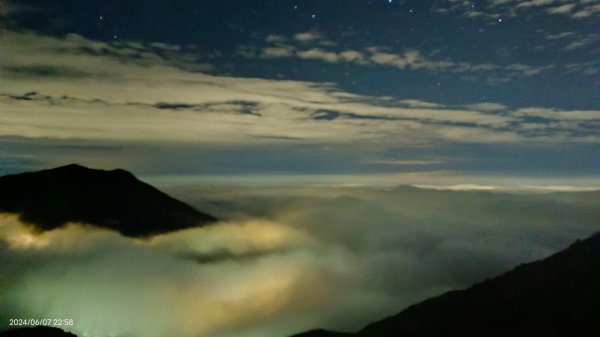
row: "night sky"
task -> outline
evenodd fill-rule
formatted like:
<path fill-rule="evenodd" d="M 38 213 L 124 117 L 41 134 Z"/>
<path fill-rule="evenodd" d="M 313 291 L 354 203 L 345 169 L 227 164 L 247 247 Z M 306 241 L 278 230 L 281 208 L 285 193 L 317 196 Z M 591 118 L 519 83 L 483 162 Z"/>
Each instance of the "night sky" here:
<path fill-rule="evenodd" d="M 410 182 L 413 177 L 450 177 L 470 183 L 476 177 L 532 177 L 564 180 L 597 176 L 600 165 L 600 0 L 401 1 L 397 0 L 291 1 L 40 1 L 2 1 L 3 33 L 0 45 L 0 168 L 7 173 L 77 162 L 98 167 L 123 167 L 146 175 L 286 175 L 340 175 L 397 177 L 391 182 Z"/>

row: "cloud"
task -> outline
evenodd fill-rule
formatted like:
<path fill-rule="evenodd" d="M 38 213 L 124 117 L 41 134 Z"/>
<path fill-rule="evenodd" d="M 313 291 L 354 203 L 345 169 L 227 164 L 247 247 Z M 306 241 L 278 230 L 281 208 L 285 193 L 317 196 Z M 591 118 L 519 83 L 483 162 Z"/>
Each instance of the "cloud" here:
<path fill-rule="evenodd" d="M 132 42 L 113 44 L 91 41 L 72 34 L 63 38 L 42 37 L 34 34 L 9 32 L 3 38 L 3 62 L 0 68 L 0 79 L 11 84 L 0 89 L 0 138 L 8 154 L 35 155 L 38 163 L 64 164 L 58 160 L 79 161 L 109 166 L 153 162 L 148 147 L 166 156 L 195 148 L 203 149 L 202 156 L 208 156 L 211 148 L 226 152 L 233 148 L 252 148 L 253 153 L 271 153 L 273 148 L 310 147 L 313 154 L 328 153 L 335 147 L 338 153 L 348 153 L 350 148 L 371 153 L 381 153 L 397 147 L 440 146 L 451 143 L 470 144 L 508 144 L 519 142 L 535 144 L 580 143 L 598 143 L 600 137 L 592 132 L 596 117 L 566 123 L 564 119 L 581 113 L 557 110 L 540 122 L 549 127 L 531 130 L 531 116 L 496 103 L 451 105 L 415 99 L 392 100 L 388 98 L 360 95 L 346 91 L 331 83 L 326 83 L 219 76 L 199 72 L 194 62 L 174 55 L 183 47 L 174 45 L 144 45 Z M 301 56 L 333 62 L 373 63 L 415 69 L 443 69 L 456 66 L 468 69 L 468 65 L 431 61 L 416 49 L 397 55 L 375 48 L 363 51 L 350 50 L 334 53 L 325 48 L 310 48 Z M 44 143 L 110 145 L 121 149 L 119 158 L 113 160 L 96 151 L 72 151 L 61 153 L 19 144 Z M 303 52 L 283 43 L 273 45 L 263 57 L 280 57 Z M 522 64 L 512 64 L 510 72 L 536 74 L 543 70 Z M 593 65 L 571 64 L 572 71 L 593 69 Z M 227 165 L 217 161 L 214 166 L 227 171 Z M 133 151 L 136 159 L 124 158 L 128 151 Z M 361 166 L 373 161 L 365 155 Z M 494 65 L 481 65 L 481 69 L 493 69 Z M 198 165 L 186 160 L 189 168 Z M 573 132 L 578 128 L 586 132 Z"/>
<path fill-rule="evenodd" d="M 283 43 L 287 42 L 287 38 L 281 35 L 273 34 L 269 34 L 271 35 L 268 35 L 266 39 L 265 39 L 267 43 L 275 43 L 273 44 L 279 43 Z"/>
<path fill-rule="evenodd" d="M 557 41 L 564 50 L 570 51 L 594 45 L 599 38 L 596 34 L 577 34 L 574 32 L 569 31 L 556 34 L 550 34 L 544 37 L 548 40 L 553 41 Z M 578 71 L 584 74 L 589 74 L 590 69 L 594 69 L 594 66 L 597 66 L 596 62 L 590 61 L 592 62 L 584 62 L 588 64 Z M 565 68 L 568 72 L 572 72 L 571 64 L 566 64 Z"/>
<path fill-rule="evenodd" d="M 559 6 L 550 8 L 549 7 L 546 11 L 551 14 L 563 14 L 570 13 L 575 6 L 575 4 L 567 4 Z"/>
<path fill-rule="evenodd" d="M 437 65 L 426 60 L 418 50 L 408 50 L 400 55 L 380 51 L 377 49 L 371 49 L 372 53 L 370 57 L 371 61 L 377 64 L 384 65 L 391 65 L 398 68 L 403 69 L 407 68 L 411 69 L 430 68 L 442 68 L 451 66 L 453 64 L 447 63 L 441 63 Z"/>
<path fill-rule="evenodd" d="M 462 61 L 442 60 L 435 60 L 425 56 L 419 49 L 407 49 L 399 53 L 392 53 L 383 48 L 375 46 L 369 47 L 362 51 L 352 49 L 346 50 L 339 50 L 336 43 L 320 43 L 321 48 L 312 47 L 306 50 L 305 42 L 316 40 L 321 36 L 317 33 L 297 33 L 290 39 L 280 36 L 269 35 L 266 40 L 268 45 L 262 48 L 259 57 L 266 58 L 292 58 L 318 60 L 330 63 L 338 63 L 343 62 L 366 66 L 371 65 L 392 67 L 404 70 L 422 70 L 430 72 L 475 73 L 489 73 L 500 70 L 506 75 L 512 78 L 535 76 L 543 73 L 553 68 L 553 65 L 537 66 L 521 64 L 498 65 L 489 63 L 477 64 Z M 247 58 L 255 58 L 257 53 L 248 53 L 245 47 L 239 49 L 240 54 Z M 287 42 L 291 40 L 302 42 L 297 46 Z"/>
<path fill-rule="evenodd" d="M 512 64 L 505 67 L 505 69 L 525 74 L 527 76 L 531 76 L 540 74 L 547 70 L 551 69 L 555 66 L 551 65 L 540 67 L 539 65 L 538 67 L 517 63 L 516 64 Z"/>
<path fill-rule="evenodd" d="M 572 41 L 565 46 L 566 51 L 567 50 L 573 50 L 578 49 L 591 45 L 595 44 L 599 39 L 599 37 L 595 35 L 591 35 L 589 36 L 580 37 L 577 39 Z"/>
<path fill-rule="evenodd" d="M 557 2 L 557 0 L 530 0 L 528 1 L 524 1 L 519 3 L 516 7 L 519 8 L 534 7 L 545 6 Z"/>
<path fill-rule="evenodd" d="M 263 48 L 261 56 L 267 58 L 271 58 L 288 57 L 292 56 L 294 52 L 294 48 L 289 46 L 281 46 L 277 47 L 273 47 Z"/>
<path fill-rule="evenodd" d="M 426 160 L 417 159 L 413 160 L 380 160 L 374 161 L 377 163 L 389 165 L 411 166 L 416 165 L 418 166 L 423 165 L 434 165 L 443 163 L 443 161 L 439 160 Z"/>
<path fill-rule="evenodd" d="M 444 108 L 444 106 L 436 103 L 423 101 L 422 100 L 408 99 L 403 99 L 405 100 L 400 100 L 399 103 L 412 108 Z"/>
<path fill-rule="evenodd" d="M 600 13 L 600 3 L 596 3 L 589 1 L 590 5 L 586 6 L 579 10 L 574 13 L 573 13 L 572 17 L 577 19 L 590 18 L 588 17 L 598 16 Z"/>
<path fill-rule="evenodd" d="M 300 311 L 317 305 L 327 288 L 320 288 L 315 282 L 324 280 L 312 273 L 318 273 L 326 277 L 327 271 L 320 272 L 321 267 L 311 262 L 301 254 L 288 251 L 282 257 L 272 252 L 281 245 L 293 245 L 296 230 L 257 221 L 246 224 L 219 225 L 203 232 L 188 231 L 179 235 L 157 237 L 149 241 L 134 241 L 109 232 L 85 228 L 75 225 L 42 234 L 35 234 L 13 219 L 2 218 L 2 254 L 26 265 L 16 266 L 11 271 L 19 283 L 2 284 L 3 293 L 7 294 L 0 309 L 4 313 L 17 314 L 70 316 L 76 322 L 73 331 L 80 335 L 145 336 L 162 336 L 173 334 L 180 336 L 199 336 L 234 335 L 237 328 L 252 330 L 253 326 L 280 315 L 285 317 L 287 310 Z M 201 257 L 225 250 L 231 252 L 231 259 L 201 263 L 181 255 L 181 250 Z M 266 250 L 265 256 L 247 259 L 241 258 L 245 253 Z M 45 262 L 39 265 L 34 259 Z M 70 269 L 68 273 L 61 272 L 66 268 Z"/>
<path fill-rule="evenodd" d="M 347 62 L 352 62 L 360 64 L 365 63 L 365 56 L 360 52 L 353 50 L 347 50 L 340 53 L 339 54 L 339 58 L 344 61 Z"/>
<path fill-rule="evenodd" d="M 79 78 L 89 76 L 85 71 L 78 70 L 67 66 L 57 66 L 35 65 L 30 66 L 23 66 L 3 67 L 2 70 L 4 74 L 8 77 L 18 78 L 22 77 L 29 78 L 49 77 L 68 78 Z"/>
<path fill-rule="evenodd" d="M 332 63 L 337 63 L 340 58 L 337 53 L 331 52 L 327 52 L 323 50 L 318 48 L 308 50 L 304 51 L 300 51 L 296 54 L 298 58 L 305 59 L 314 59 L 321 60 Z M 349 59 L 357 59 L 352 57 Z"/>
<path fill-rule="evenodd" d="M 467 107 L 477 111 L 495 112 L 508 110 L 508 107 L 502 104 L 489 102 L 483 102 L 485 103 L 481 103 L 471 104 L 467 106 Z"/>
<path fill-rule="evenodd" d="M 587 121 L 595 121 L 600 120 L 600 111 L 593 110 L 573 111 L 568 111 L 568 112 L 556 109 L 538 108 L 523 108 L 515 111 L 514 114 L 519 116 L 530 117 L 540 117 L 555 120 L 564 120 Z"/>
<path fill-rule="evenodd" d="M 39 12 L 43 10 L 42 8 L 38 7 L 31 6 L 23 4 L 19 4 L 14 1 L 3 0 L 5 1 L 0 2 L 0 24 L 2 24 L 1 20 L 13 15 L 18 14 L 29 12 Z"/>
<path fill-rule="evenodd" d="M 11 81 L 11 86 L 4 89 L 0 104 L 6 113 L 2 116 L 3 125 L 0 134 L 33 138 L 82 139 L 134 141 L 168 141 L 222 143 L 264 141 L 278 137 L 288 137 L 324 142 L 348 142 L 356 139 L 379 137 L 373 130 L 378 130 L 382 136 L 393 130 L 405 130 L 408 140 L 411 127 L 425 121 L 421 129 L 431 129 L 436 122 L 442 129 L 445 123 L 462 122 L 477 125 L 502 126 L 509 122 L 507 118 L 477 112 L 452 109 L 447 111 L 381 106 L 374 98 L 347 93 L 331 85 L 305 82 L 212 76 L 171 67 L 169 62 L 149 52 L 141 59 L 123 59 L 120 55 L 129 53 L 119 47 L 84 40 L 78 36 L 59 39 L 23 34 L 10 33 L 4 38 L 5 52 L 12 56 L 2 66 L 2 76 Z M 311 118 L 312 112 L 323 109 L 345 112 L 346 116 L 327 123 Z M 26 69 L 68 69 L 69 71 L 48 71 L 46 77 L 13 76 L 15 67 Z M 315 49 L 302 56 L 338 60 L 339 56 Z M 254 114 L 241 113 L 233 101 L 252 102 Z M 90 53 L 77 53 L 83 46 L 96 50 L 108 49 L 116 52 L 100 56 Z M 289 53 L 287 49 L 273 47 L 268 54 L 272 57 Z M 418 61 L 418 54 L 408 53 L 405 58 L 409 63 Z M 357 54 L 344 54 L 343 59 L 361 59 Z M 382 125 L 380 118 L 396 121 Z M 367 117 L 358 122 L 351 115 Z M 33 92 L 37 93 L 29 98 L 24 95 Z"/>
<path fill-rule="evenodd" d="M 576 34 L 575 32 L 561 32 L 563 33 L 554 34 L 550 34 L 546 36 L 546 39 L 550 40 L 554 40 L 566 38 L 570 36 L 572 36 Z"/>
<path fill-rule="evenodd" d="M 575 1 L 557 0 L 529 0 L 525 1 L 517 0 L 491 0 L 483 1 L 477 7 L 477 11 L 473 10 L 470 2 L 457 0 L 448 0 L 438 3 L 435 12 L 445 14 L 457 12 L 462 12 L 464 16 L 474 18 L 481 17 L 486 18 L 492 22 L 501 16 L 517 16 L 522 12 L 528 11 L 538 13 L 542 15 L 563 15 L 568 18 L 578 20 L 584 19 L 596 16 L 600 13 L 600 3 L 596 0 L 579 0 Z"/>
<path fill-rule="evenodd" d="M 600 72 L 600 65 L 594 62 L 582 62 L 578 63 L 571 63 L 566 65 L 567 72 L 570 73 L 577 72 L 581 72 L 587 75 L 594 75 Z"/>
<path fill-rule="evenodd" d="M 294 34 L 293 38 L 297 41 L 304 42 L 309 42 L 317 40 L 321 38 L 322 37 L 319 33 L 315 32 L 305 32 L 301 33 L 298 33 Z"/>
<path fill-rule="evenodd" d="M 446 186 L 432 185 L 425 185 L 417 184 L 416 187 L 420 188 L 438 190 L 461 191 L 493 191 L 498 189 L 498 187 L 493 185 L 486 185 L 470 184 L 450 185 Z"/>
<path fill-rule="evenodd" d="M 447 290 L 465 286 L 508 269 L 519 263 L 543 257 L 598 229 L 597 192 L 579 193 L 515 193 L 474 191 L 477 186 L 459 186 L 449 190 L 472 190 L 468 192 L 439 191 L 406 187 L 390 188 L 222 188 L 186 185 L 184 190 L 170 190 L 203 209 L 209 204 L 217 214 L 230 220 L 217 225 L 156 236 L 148 240 L 125 238 L 115 233 L 75 224 L 44 233 L 35 233 L 12 217 L 3 216 L 0 220 L 0 249 L 5 263 L 0 274 L 0 284 L 3 294 L 0 312 L 4 317 L 64 317 L 74 319 L 73 331 L 81 335 L 146 336 L 207 336 L 222 337 L 283 336 L 318 326 L 350 330 L 398 311 L 414 302 Z"/>

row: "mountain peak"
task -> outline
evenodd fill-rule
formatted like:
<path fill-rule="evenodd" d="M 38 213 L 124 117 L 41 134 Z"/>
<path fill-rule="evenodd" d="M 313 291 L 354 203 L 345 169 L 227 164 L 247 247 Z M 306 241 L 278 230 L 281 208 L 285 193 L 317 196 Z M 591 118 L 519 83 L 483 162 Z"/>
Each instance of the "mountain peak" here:
<path fill-rule="evenodd" d="M 102 174 L 109 174 L 126 176 L 133 179 L 137 180 L 134 175 L 130 172 L 126 170 L 119 168 L 108 170 L 96 169 L 90 168 L 76 163 L 73 163 L 50 169 L 43 170 L 38 172 L 44 172 L 58 174 L 68 174 L 74 177 L 83 175 Z"/>
<path fill-rule="evenodd" d="M 70 164 L 69 164 L 52 169 L 49 170 L 62 170 L 77 171 L 92 170 L 89 168 L 76 163 L 72 163 Z"/>
<path fill-rule="evenodd" d="M 23 221 L 31 224 L 41 230 L 50 230 L 61 226 L 68 222 L 82 222 L 118 231 L 126 236 L 145 236 L 198 226 L 217 221 L 214 217 L 204 214 L 139 180 L 131 173 L 123 169 L 107 170 L 92 169 L 76 164 L 70 164 L 56 168 L 0 177 L 0 212 L 17 213 Z"/>

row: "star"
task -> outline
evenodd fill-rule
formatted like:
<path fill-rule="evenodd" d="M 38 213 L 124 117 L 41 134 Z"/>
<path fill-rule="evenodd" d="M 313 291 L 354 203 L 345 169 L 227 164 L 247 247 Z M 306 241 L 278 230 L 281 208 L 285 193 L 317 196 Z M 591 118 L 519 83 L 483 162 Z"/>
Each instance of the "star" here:
<path fill-rule="evenodd" d="M 316 14 L 312 14 L 311 18 L 312 16 L 312 19 L 314 19 L 316 18 Z"/>
<path fill-rule="evenodd" d="M 504 22 L 503 21 L 502 18 L 499 18 L 498 21 L 500 23 Z"/>

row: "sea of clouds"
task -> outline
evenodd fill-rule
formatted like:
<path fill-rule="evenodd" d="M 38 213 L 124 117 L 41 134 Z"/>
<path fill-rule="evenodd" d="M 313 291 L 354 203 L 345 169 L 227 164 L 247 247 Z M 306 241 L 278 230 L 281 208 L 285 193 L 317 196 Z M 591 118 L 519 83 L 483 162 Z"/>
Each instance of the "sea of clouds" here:
<path fill-rule="evenodd" d="M 508 270 L 520 263 L 542 258 L 567 246 L 576 239 L 584 238 L 600 229 L 600 192 L 519 192 L 431 190 L 408 187 L 388 188 L 349 187 L 271 188 L 186 186 L 160 186 L 173 195 L 224 220 L 215 225 L 169 233 L 146 239 L 127 238 L 113 232 L 75 223 L 52 231 L 37 233 L 13 215 L 0 216 L 0 328 L 7 328 L 9 318 L 62 318 L 74 320 L 74 326 L 64 328 L 81 336 L 184 337 L 281 337 L 317 327 L 350 331 L 397 312 L 414 303 L 447 290 L 461 288 Z"/>

